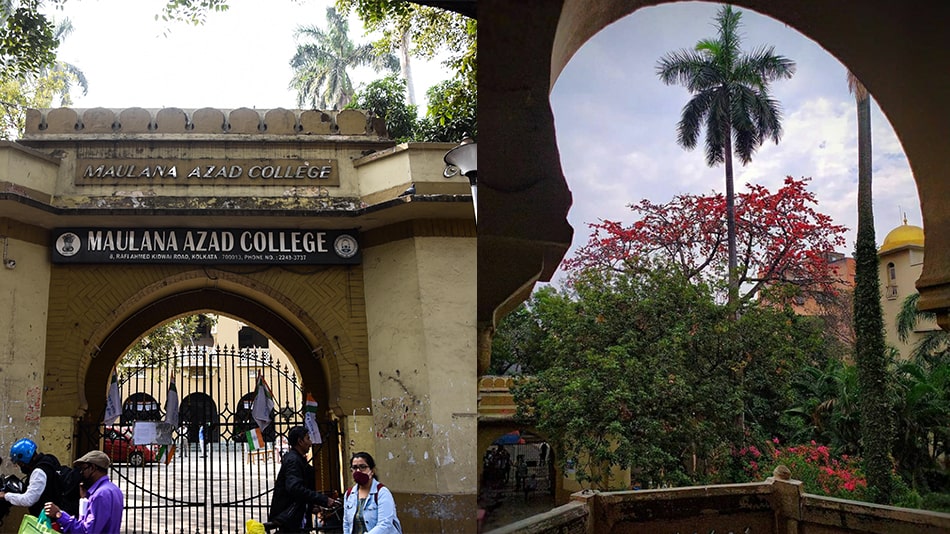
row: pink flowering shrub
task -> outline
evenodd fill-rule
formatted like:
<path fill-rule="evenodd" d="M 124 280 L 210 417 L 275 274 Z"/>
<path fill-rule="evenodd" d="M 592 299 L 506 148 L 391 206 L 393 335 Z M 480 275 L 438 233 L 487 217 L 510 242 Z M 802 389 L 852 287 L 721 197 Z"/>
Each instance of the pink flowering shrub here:
<path fill-rule="evenodd" d="M 866 500 L 867 481 L 860 467 L 860 460 L 846 455 L 834 457 L 827 446 L 819 445 L 814 441 L 809 444 L 781 448 L 778 438 L 774 438 L 769 451 L 762 452 L 755 446 L 744 447 L 735 452 L 736 459 L 749 480 L 763 480 L 772 474 L 773 469 L 779 465 L 784 465 L 790 469 L 792 478 L 803 482 L 805 492 L 852 500 Z"/>

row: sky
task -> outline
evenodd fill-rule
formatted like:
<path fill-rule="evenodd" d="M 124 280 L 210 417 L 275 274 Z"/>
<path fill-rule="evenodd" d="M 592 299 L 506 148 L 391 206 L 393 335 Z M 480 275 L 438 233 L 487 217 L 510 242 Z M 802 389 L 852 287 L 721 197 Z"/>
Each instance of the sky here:
<path fill-rule="evenodd" d="M 551 95 L 563 171 L 574 198 L 568 218 L 576 233 L 567 257 L 587 242 L 590 232 L 586 224 L 604 219 L 631 223 L 634 219 L 626 206 L 645 198 L 661 204 L 680 194 L 705 194 L 725 191 L 724 167 L 706 167 L 702 137 L 697 148 L 688 152 L 676 143 L 676 125 L 690 96 L 685 87 L 664 85 L 655 74 L 656 61 L 668 52 L 693 47 L 699 39 L 717 37 L 714 18 L 719 4 L 688 2 L 640 9 L 599 32 L 576 53 L 558 78 Z M 735 161 L 736 193 L 744 191 L 747 183 L 760 184 L 775 192 L 787 176 L 812 178 L 809 189 L 817 194 L 818 210 L 831 216 L 835 224 L 847 225 L 846 245 L 838 251 L 853 256 L 857 218 L 857 133 L 855 100 L 848 91 L 845 67 L 816 43 L 780 22 L 742 8 L 742 49 L 748 52 L 762 45 L 773 45 L 777 54 L 786 56 L 798 64 L 793 78 L 772 83 L 771 93 L 782 104 L 784 133 L 778 146 L 768 140 L 745 167 Z M 876 240 L 879 245 L 890 230 L 901 224 L 904 211 L 909 224 L 922 226 L 917 190 L 903 150 L 887 119 L 872 99 L 873 189 Z"/>
<path fill-rule="evenodd" d="M 263 109 L 296 109 L 296 93 L 288 88 L 293 72 L 289 65 L 297 46 L 294 35 L 297 26 L 315 25 L 326 29 L 326 8 L 333 5 L 332 0 L 229 0 L 230 10 L 220 13 L 208 13 L 206 24 L 199 26 L 155 20 L 166 0 L 68 0 L 61 11 L 47 5 L 46 12 L 58 20 L 67 16 L 75 29 L 60 46 L 57 57 L 83 70 L 90 84 L 87 96 L 75 95 L 72 108 L 176 107 L 185 109 L 207 107 L 230 109 L 243 107 Z M 423 114 L 426 89 L 447 78 L 449 74 L 437 61 L 424 63 L 414 58 L 411 63 L 415 82 L 415 94 Z M 357 18 L 349 17 L 350 39 L 357 43 L 370 42 Z M 350 73 L 355 86 L 381 77 L 366 67 Z"/>

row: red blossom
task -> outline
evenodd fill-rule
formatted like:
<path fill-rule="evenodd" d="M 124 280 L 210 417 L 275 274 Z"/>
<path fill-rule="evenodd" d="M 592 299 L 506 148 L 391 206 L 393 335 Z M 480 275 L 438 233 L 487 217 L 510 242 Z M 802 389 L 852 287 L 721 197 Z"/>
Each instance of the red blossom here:
<path fill-rule="evenodd" d="M 787 177 L 782 188 L 773 194 L 763 186 L 746 184 L 747 192 L 736 194 L 736 216 L 740 287 L 744 288 L 743 299 L 749 300 L 762 290 L 778 283 L 796 286 L 803 293 L 835 295 L 840 277 L 829 261 L 836 247 L 843 247 L 845 227 L 833 224 L 829 216 L 816 211 L 817 199 L 806 187 L 810 179 Z M 630 263 L 649 258 L 665 260 L 677 265 L 688 278 L 706 281 L 720 281 L 726 278 L 727 260 L 725 200 L 721 194 L 706 195 L 678 195 L 666 204 L 655 204 L 646 199 L 629 206 L 638 219 L 627 227 L 619 222 L 606 220 L 588 225 L 592 231 L 588 243 L 562 265 L 570 274 L 589 269 L 625 270 Z"/>

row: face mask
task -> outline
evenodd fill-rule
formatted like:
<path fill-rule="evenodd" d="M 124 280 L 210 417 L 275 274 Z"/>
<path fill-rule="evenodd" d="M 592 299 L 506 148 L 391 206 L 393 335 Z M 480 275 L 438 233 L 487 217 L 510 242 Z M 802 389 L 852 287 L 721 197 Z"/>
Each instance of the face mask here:
<path fill-rule="evenodd" d="M 360 485 L 364 485 L 370 481 L 370 475 L 367 474 L 361 471 L 356 471 L 353 473 L 353 477 L 356 483 Z"/>

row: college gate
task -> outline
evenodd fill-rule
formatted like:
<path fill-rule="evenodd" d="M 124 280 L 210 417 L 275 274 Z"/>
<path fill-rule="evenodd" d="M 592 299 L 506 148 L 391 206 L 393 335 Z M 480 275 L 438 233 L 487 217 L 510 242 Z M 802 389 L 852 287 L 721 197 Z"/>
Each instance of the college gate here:
<path fill-rule="evenodd" d="M 81 425 L 82 437 L 94 442 L 114 460 L 109 476 L 122 489 L 125 499 L 124 530 L 144 533 L 243 532 L 246 519 L 266 520 L 281 457 L 288 450 L 287 433 L 292 427 L 305 424 L 303 408 L 306 394 L 293 367 L 277 360 L 267 350 L 226 347 L 190 347 L 139 366 L 123 366 L 118 373 L 118 390 L 123 412 L 115 424 Z M 251 413 L 259 376 L 272 390 L 275 405 L 271 415 L 273 422 L 263 430 L 265 448 L 249 447 L 247 433 L 259 427 Z M 333 476 L 339 477 L 339 427 L 334 421 L 317 421 L 323 442 L 314 446 L 313 453 L 318 459 L 316 465 L 331 465 Z M 168 422 L 170 397 L 179 399 L 178 424 Z M 318 473 L 318 479 L 329 479 L 330 473 Z M 176 394 L 169 393 L 173 375 Z"/>
<path fill-rule="evenodd" d="M 0 298 L 12 305 L 0 310 L 1 409 L 8 415 L 0 424 L 0 446 L 27 435 L 66 462 L 105 444 L 100 426 L 111 374 L 124 353 L 149 330 L 177 316 L 214 312 L 240 320 L 272 340 L 292 361 L 298 384 L 315 395 L 319 419 L 339 428 L 339 452 L 315 457 L 318 489 L 342 489 L 340 458 L 365 449 L 380 459 L 380 473 L 400 504 L 402 524 L 410 531 L 474 532 L 475 486 L 475 340 L 476 234 L 468 179 L 443 172 L 450 143 L 394 144 L 379 120 L 358 111 L 215 109 L 30 110 L 23 139 L 0 145 L 0 228 L 6 268 L 0 270 Z M 240 425 L 240 396 L 216 398 L 217 393 L 185 391 L 183 372 L 177 376 L 182 400 L 181 415 L 192 422 L 174 434 L 183 450 L 165 469 L 132 455 L 117 465 L 117 477 L 134 494 L 142 487 L 168 487 L 177 468 L 187 478 L 228 477 L 230 483 L 245 470 L 254 475 L 247 487 L 274 476 L 278 465 L 239 458 L 234 434 Z M 164 518 L 188 514 L 194 532 L 218 531 L 214 515 L 258 494 L 258 490 L 227 497 L 178 481 L 192 496 L 130 498 L 144 519 L 156 533 L 166 528 Z M 148 387 L 131 388 L 138 378 L 130 377 L 122 397 L 137 407 L 109 440 L 120 440 L 138 424 L 163 414 L 168 375 Z M 216 457 L 196 458 L 198 419 L 220 418 L 204 432 Z M 275 445 L 290 423 L 276 413 Z M 300 394 L 280 400 L 299 412 Z M 216 376 L 200 377 L 216 388 Z"/>

